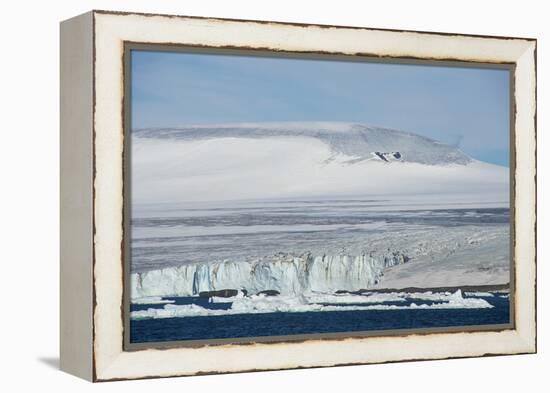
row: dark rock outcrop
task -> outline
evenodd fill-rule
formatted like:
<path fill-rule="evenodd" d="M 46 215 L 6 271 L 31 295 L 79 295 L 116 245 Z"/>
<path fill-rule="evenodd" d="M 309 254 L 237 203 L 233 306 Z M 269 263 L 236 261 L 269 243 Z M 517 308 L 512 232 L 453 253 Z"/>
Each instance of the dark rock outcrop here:
<path fill-rule="evenodd" d="M 276 290 L 266 290 L 258 292 L 258 295 L 262 294 L 266 296 L 276 296 L 280 294 L 280 292 Z"/>
<path fill-rule="evenodd" d="M 214 297 L 223 297 L 225 298 L 232 297 L 236 296 L 239 292 L 238 290 L 232 289 L 221 289 L 223 290 L 208 291 L 204 291 L 199 293 L 199 297 L 205 298 Z"/>

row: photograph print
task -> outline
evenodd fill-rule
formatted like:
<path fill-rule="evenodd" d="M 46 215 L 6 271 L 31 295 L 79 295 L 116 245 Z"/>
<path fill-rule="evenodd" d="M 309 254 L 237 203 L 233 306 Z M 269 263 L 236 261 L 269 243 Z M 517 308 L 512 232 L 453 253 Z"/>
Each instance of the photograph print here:
<path fill-rule="evenodd" d="M 146 345 L 272 341 L 315 338 L 403 335 L 420 332 L 496 330 L 512 327 L 513 265 L 511 258 L 510 167 L 514 165 L 510 148 L 511 122 L 511 70 L 508 66 L 465 63 L 375 60 L 364 57 L 338 57 L 188 49 L 134 44 L 126 48 L 125 200 L 125 309 L 129 345 Z"/>

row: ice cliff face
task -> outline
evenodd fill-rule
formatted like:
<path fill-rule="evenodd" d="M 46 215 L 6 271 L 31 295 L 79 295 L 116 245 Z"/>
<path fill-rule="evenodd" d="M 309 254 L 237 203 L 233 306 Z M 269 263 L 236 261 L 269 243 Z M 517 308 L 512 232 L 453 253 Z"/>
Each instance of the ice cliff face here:
<path fill-rule="evenodd" d="M 386 268 L 407 262 L 407 257 L 400 252 L 377 256 L 362 255 L 356 256 L 342 255 L 328 256 L 330 255 L 315 256 L 308 254 L 304 256 L 284 259 L 262 260 L 251 262 L 234 262 L 228 261 L 212 263 L 198 263 L 131 274 L 131 298 L 139 298 L 155 296 L 190 296 L 197 295 L 201 292 L 228 289 L 246 290 L 250 295 L 269 290 L 274 290 L 284 295 L 299 295 L 309 292 L 333 293 L 339 290 L 355 291 L 368 288 L 376 284 Z"/>
<path fill-rule="evenodd" d="M 353 157 L 349 163 L 354 163 L 366 160 L 399 161 L 431 165 L 468 164 L 473 160 L 456 148 L 416 134 L 395 130 L 350 123 L 311 122 L 293 123 L 286 123 L 254 123 L 182 127 L 176 128 L 156 128 L 135 130 L 133 134 L 139 138 L 171 139 L 182 141 L 193 141 L 226 138 L 244 138 L 255 139 L 305 137 L 316 139 L 327 145 L 334 155 L 343 155 Z"/>

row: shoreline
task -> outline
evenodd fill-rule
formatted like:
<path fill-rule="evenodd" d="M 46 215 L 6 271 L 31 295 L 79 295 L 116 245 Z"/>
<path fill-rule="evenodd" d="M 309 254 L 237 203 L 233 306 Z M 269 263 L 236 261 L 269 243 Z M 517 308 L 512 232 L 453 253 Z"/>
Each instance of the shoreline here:
<path fill-rule="evenodd" d="M 481 292 L 500 293 L 510 293 L 509 283 L 506 284 L 480 285 L 468 285 L 452 286 L 430 287 L 425 288 L 419 287 L 389 288 L 379 288 L 363 289 L 355 291 L 340 290 L 330 293 L 324 293 L 327 295 L 342 295 L 346 294 L 355 295 L 361 295 L 373 293 L 385 294 L 392 293 L 405 293 L 409 294 L 418 293 L 454 293 L 459 290 L 463 293 Z M 152 299 L 161 299 L 183 297 L 210 298 L 214 297 L 227 298 L 231 298 L 236 296 L 243 290 L 229 289 L 224 289 L 220 290 L 203 292 L 195 295 L 185 296 L 163 295 L 144 297 L 132 299 L 133 304 L 141 304 L 139 303 L 133 303 L 135 300 Z M 256 294 L 250 294 L 244 293 L 245 297 L 262 294 L 262 293 L 269 297 L 281 295 L 277 290 L 267 290 Z"/>

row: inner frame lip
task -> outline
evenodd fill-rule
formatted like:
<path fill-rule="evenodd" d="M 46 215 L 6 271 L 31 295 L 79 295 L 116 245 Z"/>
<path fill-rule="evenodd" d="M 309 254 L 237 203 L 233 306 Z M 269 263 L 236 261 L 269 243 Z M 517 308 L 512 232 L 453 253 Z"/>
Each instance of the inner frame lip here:
<path fill-rule="evenodd" d="M 401 57 L 383 56 L 366 53 L 348 54 L 340 52 L 306 51 L 290 51 L 258 47 L 192 45 L 177 43 L 154 43 L 130 41 L 123 41 L 122 72 L 123 95 L 122 112 L 123 126 L 122 181 L 123 195 L 122 256 L 123 292 L 121 315 L 123 323 L 123 351 L 130 352 L 148 349 L 198 348 L 216 346 L 266 344 L 297 343 L 328 340 L 337 341 L 356 339 L 394 337 L 407 337 L 413 335 L 427 335 L 457 333 L 496 332 L 516 329 L 515 310 L 516 297 L 515 284 L 515 202 L 515 170 L 516 166 L 515 141 L 515 114 L 516 110 L 515 81 L 516 63 L 418 57 L 411 56 Z M 181 340 L 139 343 L 130 343 L 131 267 L 131 148 L 131 57 L 132 51 L 168 52 L 193 54 L 295 59 L 306 60 L 339 61 L 389 64 L 418 65 L 438 67 L 475 68 L 502 70 L 507 70 L 509 74 L 509 115 L 509 171 L 510 175 L 509 190 L 510 230 L 509 245 L 510 249 L 509 310 L 510 322 L 505 324 L 474 325 L 428 328 L 396 329 L 308 334 L 212 339 Z"/>

